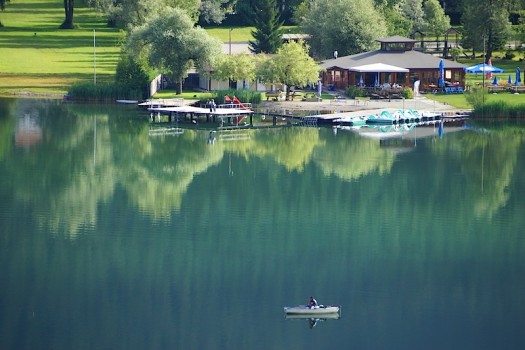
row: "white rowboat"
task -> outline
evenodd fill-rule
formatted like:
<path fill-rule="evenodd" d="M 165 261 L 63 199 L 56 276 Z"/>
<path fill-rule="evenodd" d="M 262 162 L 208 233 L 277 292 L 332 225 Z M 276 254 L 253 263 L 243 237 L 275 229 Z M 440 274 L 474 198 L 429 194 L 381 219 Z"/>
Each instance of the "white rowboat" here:
<path fill-rule="evenodd" d="M 285 314 L 290 315 L 322 315 L 340 313 L 340 306 L 322 306 L 311 308 L 309 306 L 301 305 L 303 306 L 288 307 L 284 307 Z"/>

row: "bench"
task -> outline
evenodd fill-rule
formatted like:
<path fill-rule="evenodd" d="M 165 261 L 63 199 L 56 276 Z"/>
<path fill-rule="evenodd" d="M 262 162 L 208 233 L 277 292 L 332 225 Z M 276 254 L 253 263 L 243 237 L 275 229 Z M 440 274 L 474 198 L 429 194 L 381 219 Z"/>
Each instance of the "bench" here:
<path fill-rule="evenodd" d="M 525 85 L 517 85 L 519 86 L 513 86 L 509 88 L 515 93 L 524 92 L 525 92 Z"/>
<path fill-rule="evenodd" d="M 506 91 L 506 87 L 504 86 L 488 86 L 488 88 L 487 88 L 489 93 L 493 93 L 504 92 Z"/>
<path fill-rule="evenodd" d="M 361 104 L 366 105 L 370 102 L 370 97 L 366 97 L 356 96 L 355 99 L 355 104 L 357 105 Z"/>
<path fill-rule="evenodd" d="M 303 97 L 303 93 L 302 92 L 294 91 L 289 94 L 289 100 L 293 101 L 296 97 L 299 98 L 299 97 L 301 98 Z"/>
<path fill-rule="evenodd" d="M 265 93 L 267 102 L 271 97 L 272 100 L 277 101 L 282 100 L 283 94 L 283 92 L 279 91 L 271 91 Z"/>

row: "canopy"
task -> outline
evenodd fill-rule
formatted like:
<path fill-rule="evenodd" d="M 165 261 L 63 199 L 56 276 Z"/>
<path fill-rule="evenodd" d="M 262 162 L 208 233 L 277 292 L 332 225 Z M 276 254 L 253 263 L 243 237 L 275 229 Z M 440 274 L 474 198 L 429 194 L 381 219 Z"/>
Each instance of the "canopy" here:
<path fill-rule="evenodd" d="M 471 66 L 464 69 L 468 73 L 489 73 L 487 72 L 494 73 L 504 73 L 503 69 L 487 64 L 481 63 L 474 66 Z"/>
<path fill-rule="evenodd" d="M 358 72 L 406 72 L 404 73 L 409 72 L 409 70 L 405 68 L 390 65 L 382 63 L 372 63 L 374 64 L 360 65 L 362 66 L 351 67 L 350 70 Z"/>

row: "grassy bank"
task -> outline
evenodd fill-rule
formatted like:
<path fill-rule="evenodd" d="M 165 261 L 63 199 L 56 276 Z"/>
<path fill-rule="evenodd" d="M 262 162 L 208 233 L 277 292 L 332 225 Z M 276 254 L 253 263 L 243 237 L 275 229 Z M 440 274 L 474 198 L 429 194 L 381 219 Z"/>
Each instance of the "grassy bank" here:
<path fill-rule="evenodd" d="M 50 2 L 41 0 L 17 0 L 8 3 L 5 11 L 0 12 L 0 17 L 5 27 L 0 28 L 0 95 L 30 95 L 49 94 L 64 95 L 72 83 L 80 81 L 103 83 L 113 81 L 121 44 L 124 39 L 123 33 L 115 29 L 107 28 L 105 18 L 97 14 L 86 6 L 83 1 L 79 0 L 75 3 L 75 13 L 74 22 L 78 28 L 71 30 L 62 30 L 58 29 L 64 18 L 63 2 L 59 1 Z M 210 35 L 224 42 L 245 42 L 252 39 L 251 32 L 253 27 L 244 27 L 222 28 L 214 27 L 207 29 Z M 427 95 L 427 97 L 440 102 L 444 102 L 461 109 L 471 108 L 463 95 Z M 524 99 L 523 95 L 503 93 L 496 95 L 487 95 L 487 102 L 502 101 L 507 104 L 514 105 L 522 103 Z M 508 73 L 498 74 L 499 79 L 506 81 L 509 73 L 514 80 L 514 69 L 523 62 L 493 59 L 494 65 L 504 68 Z M 482 75 L 468 74 L 468 81 L 472 84 L 482 81 Z M 479 63 L 481 59 L 461 61 L 467 65 Z M 294 31 L 295 27 L 284 30 Z"/>
<path fill-rule="evenodd" d="M 70 30 L 57 29 L 64 19 L 63 1 L 48 2 L 40 0 L 18 0 L 7 3 L 6 10 L 0 13 L 4 26 L 0 30 L 0 94 L 6 95 L 17 94 L 64 94 L 72 81 L 87 80 L 93 81 L 96 75 L 97 82 L 112 81 L 119 53 L 119 46 L 122 36 L 118 30 L 107 28 L 104 18 L 98 16 L 79 1 L 75 5 L 75 22 L 78 28 Z M 94 45 L 94 29 L 96 33 L 96 45 Z"/>

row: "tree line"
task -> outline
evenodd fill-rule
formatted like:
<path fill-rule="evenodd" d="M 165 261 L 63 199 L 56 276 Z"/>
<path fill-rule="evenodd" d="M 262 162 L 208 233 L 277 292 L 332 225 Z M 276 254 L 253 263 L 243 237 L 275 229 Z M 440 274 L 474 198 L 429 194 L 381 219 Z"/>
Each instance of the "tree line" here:
<path fill-rule="evenodd" d="M 161 71 L 170 75 L 174 81 L 181 82 L 190 67 L 197 66 L 200 71 L 212 75 L 226 72 L 230 79 L 243 75 L 247 80 L 255 78 L 265 80 L 281 79 L 274 64 L 261 64 L 262 58 L 247 66 L 258 66 L 257 73 L 246 73 L 246 69 L 234 68 L 246 58 L 233 59 L 230 63 L 227 58 L 221 57 L 220 43 L 210 38 L 203 29 L 201 25 L 217 25 L 248 24 L 254 27 L 250 48 L 253 53 L 272 54 L 278 53 L 282 44 L 283 24 L 290 23 L 296 24 L 299 32 L 311 35 L 302 52 L 318 60 L 330 58 L 336 50 L 340 56 L 355 54 L 377 48 L 377 38 L 393 35 L 409 36 L 416 31 L 420 31 L 439 40 L 452 23 L 447 11 L 453 11 L 462 24 L 462 47 L 475 53 L 486 52 L 485 60 L 490 59 L 494 51 L 503 50 L 511 37 L 511 17 L 515 23 L 522 23 L 525 0 L 489 0 L 480 2 L 475 0 L 358 0 L 115 0 L 83 0 L 105 17 L 109 26 L 123 28 L 127 34 L 127 40 L 117 72 L 124 74 L 123 82 L 138 74 L 142 78 L 154 71 Z M 65 19 L 60 28 L 74 28 L 74 0 L 64 0 Z M 304 68 L 308 81 L 314 75 L 308 62 Z M 520 29 L 518 38 L 525 38 L 525 24 L 513 27 Z M 304 77 L 290 82 L 300 84 L 304 82 Z M 0 8 L 4 8 L 8 0 L 0 0 Z M 301 56 L 296 58 L 298 62 L 306 62 Z M 225 63 L 228 69 L 217 66 Z M 276 62 L 265 56 L 268 62 Z M 281 72 L 287 69 L 280 67 Z"/>

